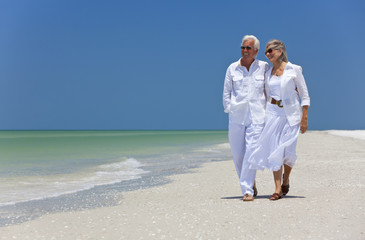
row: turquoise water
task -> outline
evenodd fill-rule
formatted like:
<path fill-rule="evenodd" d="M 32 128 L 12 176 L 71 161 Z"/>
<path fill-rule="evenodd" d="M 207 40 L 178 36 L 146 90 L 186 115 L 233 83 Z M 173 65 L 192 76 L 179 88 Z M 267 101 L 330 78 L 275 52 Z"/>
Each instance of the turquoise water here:
<path fill-rule="evenodd" d="M 195 161 L 205 161 L 211 159 L 224 160 L 228 158 L 227 131 L 0 131 L 0 192 L 0 206 L 5 206 L 27 201 L 45 199 L 94 188 L 96 186 L 112 184 L 139 178 L 154 171 L 156 172 L 174 168 Z"/>

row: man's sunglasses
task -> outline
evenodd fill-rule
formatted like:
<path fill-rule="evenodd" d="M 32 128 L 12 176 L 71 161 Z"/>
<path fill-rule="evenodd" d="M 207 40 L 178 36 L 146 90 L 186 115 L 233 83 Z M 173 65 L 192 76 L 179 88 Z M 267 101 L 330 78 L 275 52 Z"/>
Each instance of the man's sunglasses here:
<path fill-rule="evenodd" d="M 252 48 L 248 46 L 241 46 L 241 49 L 245 50 L 243 49 L 251 50 Z"/>

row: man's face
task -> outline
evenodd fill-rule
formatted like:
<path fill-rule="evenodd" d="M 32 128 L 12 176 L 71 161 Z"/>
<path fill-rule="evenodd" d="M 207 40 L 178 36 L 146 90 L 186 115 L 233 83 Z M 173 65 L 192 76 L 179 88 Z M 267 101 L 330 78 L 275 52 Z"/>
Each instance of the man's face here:
<path fill-rule="evenodd" d="M 244 41 L 242 46 L 241 47 L 241 54 L 243 59 L 247 61 L 253 61 L 258 52 L 258 49 L 254 49 L 254 40 L 250 39 L 245 41 Z"/>

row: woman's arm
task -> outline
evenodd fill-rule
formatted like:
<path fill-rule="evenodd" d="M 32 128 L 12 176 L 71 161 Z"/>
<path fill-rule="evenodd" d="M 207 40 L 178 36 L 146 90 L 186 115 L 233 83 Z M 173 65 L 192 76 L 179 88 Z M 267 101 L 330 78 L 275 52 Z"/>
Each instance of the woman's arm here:
<path fill-rule="evenodd" d="M 301 104 L 303 108 L 306 105 L 310 106 L 310 98 L 308 92 L 308 91 L 304 77 L 302 73 L 302 68 L 299 66 L 298 66 L 294 69 L 296 69 L 296 73 L 297 75 L 295 81 L 297 90 L 299 94 L 301 100 Z"/>
<path fill-rule="evenodd" d="M 308 105 L 306 105 L 302 107 L 303 113 L 300 126 L 300 130 L 303 135 L 307 130 L 308 128 Z"/>
<path fill-rule="evenodd" d="M 302 73 L 302 68 L 298 65 L 296 69 L 297 74 L 296 83 L 297 90 L 301 99 L 302 111 L 302 117 L 300 126 L 300 130 L 303 135 L 307 130 L 308 128 L 308 108 L 310 104 L 310 99 L 304 77 Z"/>

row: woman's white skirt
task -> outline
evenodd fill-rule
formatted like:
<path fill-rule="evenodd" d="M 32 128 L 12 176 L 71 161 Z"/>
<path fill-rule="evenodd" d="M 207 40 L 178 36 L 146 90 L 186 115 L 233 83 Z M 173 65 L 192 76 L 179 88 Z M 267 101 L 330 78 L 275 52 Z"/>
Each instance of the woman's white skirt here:
<path fill-rule="evenodd" d="M 261 135 L 257 143 L 257 148 L 251 155 L 248 160 L 250 165 L 249 168 L 262 170 L 266 168 L 272 171 L 278 171 L 284 163 L 292 168 L 295 164 L 297 158 L 296 151 L 296 147 L 300 124 L 290 126 L 285 114 L 284 109 L 273 104 L 267 103 L 266 112 L 265 126 Z"/>

